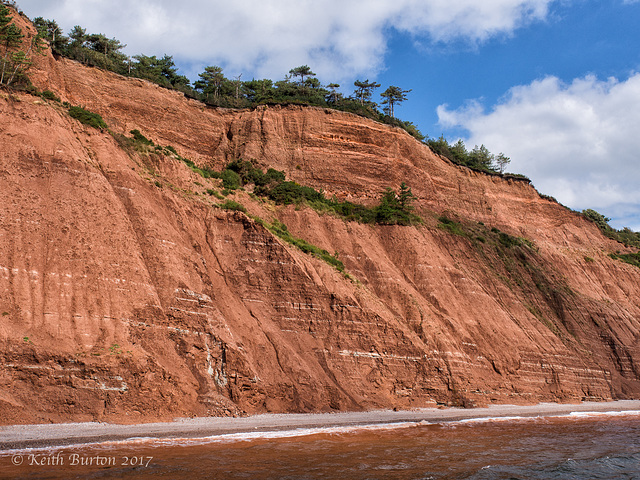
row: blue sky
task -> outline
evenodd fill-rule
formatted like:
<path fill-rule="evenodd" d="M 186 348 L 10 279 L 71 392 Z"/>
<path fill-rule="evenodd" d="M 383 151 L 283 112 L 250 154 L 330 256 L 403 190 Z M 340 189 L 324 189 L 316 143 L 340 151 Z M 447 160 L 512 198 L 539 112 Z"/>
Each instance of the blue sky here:
<path fill-rule="evenodd" d="M 67 33 L 77 23 L 93 33 L 103 33 L 127 44 L 126 54 L 171 55 L 187 76 L 194 80 L 206 65 L 222 65 L 228 77 L 281 79 L 293 67 L 307 63 L 324 83 L 339 82 L 348 96 L 354 80 L 367 78 L 383 84 L 379 92 L 391 84 L 410 90 L 408 102 L 396 108 L 396 116 L 414 122 L 423 133 L 436 138 L 442 133 L 452 142 L 461 137 L 469 148 L 483 143 L 494 153 L 502 152 L 513 159 L 509 170 L 528 175 L 538 189 L 574 209 L 594 208 L 612 219 L 612 225 L 640 231 L 640 42 L 640 0 L 357 0 L 249 0 L 234 2 L 215 0 L 182 0 L 179 4 L 169 0 L 19 0 L 19 5 L 29 17 L 41 16 L 56 20 Z"/>

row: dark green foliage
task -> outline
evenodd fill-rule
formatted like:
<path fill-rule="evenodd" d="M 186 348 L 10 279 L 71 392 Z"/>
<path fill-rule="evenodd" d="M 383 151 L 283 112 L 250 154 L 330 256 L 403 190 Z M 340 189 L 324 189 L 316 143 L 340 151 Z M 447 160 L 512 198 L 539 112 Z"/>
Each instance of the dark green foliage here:
<path fill-rule="evenodd" d="M 86 30 L 77 25 L 71 31 L 68 38 L 63 36 L 61 32 L 55 37 L 57 41 L 53 46 L 56 53 L 70 57 L 87 65 L 96 67 L 122 74 L 128 73 L 128 57 L 120 51 L 126 46 L 116 39 L 107 37 L 103 34 L 87 34 Z"/>
<path fill-rule="evenodd" d="M 176 74 L 178 70 L 171 56 L 165 55 L 161 58 L 156 58 L 155 56 L 137 55 L 133 57 L 137 62 L 127 65 L 128 74 L 132 76 L 148 80 L 168 88 L 176 88 L 187 87 L 190 83 L 188 79 L 184 76 Z"/>
<path fill-rule="evenodd" d="M 381 86 L 379 83 L 373 82 L 369 82 L 368 79 L 364 81 L 357 80 L 353 83 L 356 88 L 354 92 L 354 98 L 362 105 L 372 104 L 371 99 L 373 91 Z"/>
<path fill-rule="evenodd" d="M 538 192 L 538 194 L 540 197 L 540 198 L 548 200 L 555 203 L 558 203 L 557 199 L 554 197 L 549 195 L 543 194 Z"/>
<path fill-rule="evenodd" d="M 504 173 L 503 176 L 504 178 L 509 179 L 524 181 L 528 183 L 531 183 L 531 179 L 525 175 L 524 174 L 512 173 Z M 546 196 L 546 197 L 552 199 L 555 203 L 559 203 L 552 197 Z M 544 198 L 543 194 L 541 196 Z"/>
<path fill-rule="evenodd" d="M 220 66 L 207 66 L 193 85 L 186 76 L 180 75 L 172 57 L 165 54 L 162 58 L 140 54 L 133 56 L 133 61 L 120 51 L 125 47 L 119 40 L 100 34 L 87 33 L 85 29 L 77 25 L 70 31 L 68 37 L 64 36 L 56 22 L 39 17 L 33 20 L 41 36 L 49 41 L 55 53 L 66 56 L 87 64 L 125 75 L 146 79 L 167 88 L 179 90 L 187 96 L 217 107 L 238 108 L 254 107 L 265 104 L 298 104 L 333 108 L 363 116 L 384 123 L 400 127 L 420 141 L 426 138 L 414 124 L 394 118 L 394 106 L 406 100 L 406 94 L 410 91 L 391 86 L 381 94 L 387 115 L 378 110 L 378 105 L 372 101 L 373 92 L 381 84 L 367 80 L 354 82 L 355 91 L 353 97 L 345 98 L 336 90 L 340 86 L 336 83 L 329 83 L 326 89 L 308 66 L 304 65 L 291 69 L 286 79 L 275 82 L 269 79 L 254 79 L 242 82 L 240 75 L 232 80 L 226 78 Z M 441 137 L 439 141 L 429 140 L 429 145 L 437 152 L 457 163 L 488 172 L 496 172 L 496 167 L 492 164 L 494 156 L 487 157 L 483 146 L 470 152 L 458 152 Z M 495 158 L 498 168 L 503 171 L 508 158 L 501 154 Z M 292 77 L 298 81 L 291 81 Z"/>
<path fill-rule="evenodd" d="M 29 87 L 30 83 L 26 73 L 32 64 L 31 55 L 39 53 L 44 49 L 43 36 L 39 33 L 33 36 L 29 44 L 24 44 L 24 40 L 25 36 L 22 31 L 12 20 L 12 10 L 3 4 L 0 4 L 0 84 L 16 87 Z"/>
<path fill-rule="evenodd" d="M 406 93 L 408 93 L 412 90 L 403 90 L 396 86 L 389 86 L 380 96 L 384 98 L 382 104 L 387 106 L 385 108 L 385 113 L 386 113 L 393 118 L 394 116 L 394 106 L 403 102 L 407 100 Z"/>
<path fill-rule="evenodd" d="M 142 135 L 140 131 L 136 129 L 129 131 L 133 135 L 133 139 L 138 142 L 145 145 L 153 146 L 154 144 L 151 140 L 147 139 L 144 135 Z"/>
<path fill-rule="evenodd" d="M 284 182 L 285 178 L 284 172 L 269 168 L 265 174 L 261 169 L 255 166 L 255 163 L 238 159 L 228 164 L 226 168 L 238 174 L 242 185 L 249 184 L 254 184 L 259 187 L 264 187 L 270 184 Z"/>
<path fill-rule="evenodd" d="M 206 189 L 207 194 L 215 197 L 220 200 L 224 199 L 224 196 L 223 196 L 215 190 L 213 189 Z"/>
<path fill-rule="evenodd" d="M 393 118 L 393 105 L 399 100 L 392 100 L 390 115 L 385 115 L 379 111 L 376 103 L 371 100 L 373 90 L 381 86 L 378 82 L 356 81 L 354 98 L 344 99 L 337 90 L 338 84 L 330 83 L 326 89 L 307 65 L 293 68 L 285 79 L 275 82 L 269 79 L 254 79 L 242 82 L 241 75 L 231 80 L 226 78 L 220 66 L 207 66 L 193 85 L 186 76 L 179 75 L 172 57 L 165 54 L 162 58 L 140 54 L 133 56 L 133 61 L 120 51 L 125 47 L 119 40 L 100 34 L 87 33 L 85 29 L 77 25 L 70 31 L 68 37 L 63 35 L 56 22 L 38 17 L 34 22 L 41 36 L 49 41 L 54 53 L 68 57 L 86 64 L 115 72 L 152 81 L 164 87 L 179 90 L 187 96 L 217 107 L 243 108 L 266 104 L 297 104 L 336 108 L 358 114 L 381 122 L 399 126 L 421 141 L 424 137 L 411 122 L 404 122 Z"/>
<path fill-rule="evenodd" d="M 289 73 L 292 77 L 300 77 L 299 85 L 305 85 L 305 77 L 313 77 L 316 75 L 307 65 L 303 65 L 290 70 Z"/>
<path fill-rule="evenodd" d="M 200 91 L 205 97 L 212 96 L 215 100 L 222 95 L 229 95 L 229 82 L 222 73 L 223 69 L 218 66 L 209 66 L 205 68 L 204 72 L 199 74 L 200 80 L 196 81 L 194 85 L 195 90 Z M 226 87 L 224 92 L 222 90 L 223 86 Z"/>
<path fill-rule="evenodd" d="M 497 239 L 499 244 L 506 248 L 510 248 L 518 246 L 526 247 L 530 249 L 535 249 L 535 245 L 529 240 L 525 238 L 521 237 L 515 237 L 503 232 L 496 228 L 492 226 L 491 232 L 498 235 Z"/>
<path fill-rule="evenodd" d="M 221 180 L 222 178 L 224 188 L 228 190 L 234 190 L 240 188 L 241 184 L 241 178 L 239 174 L 234 171 L 229 169 L 225 169 L 221 174 Z"/>
<path fill-rule="evenodd" d="M 272 168 L 269 168 L 263 178 L 263 185 L 266 185 L 272 182 L 285 182 L 285 175 L 283 171 L 279 171 Z"/>
<path fill-rule="evenodd" d="M 461 224 L 451 219 L 445 215 L 438 217 L 438 223 L 437 227 L 450 233 L 460 236 L 465 237 L 469 236 L 467 232 L 464 231 Z"/>
<path fill-rule="evenodd" d="M 506 167 L 511 161 L 511 159 L 503 154 L 504 153 L 501 153 L 494 157 L 495 166 L 494 168 L 498 167 L 497 168 L 500 174 L 503 174 Z"/>
<path fill-rule="evenodd" d="M 69 115 L 74 118 L 83 123 L 98 129 L 103 130 L 108 128 L 107 125 L 99 114 L 88 111 L 81 107 L 77 106 L 72 106 L 69 110 Z"/>
<path fill-rule="evenodd" d="M 34 25 L 42 37 L 49 42 L 53 52 L 59 54 L 63 53 L 68 47 L 69 39 L 63 35 L 62 31 L 58 24 L 53 20 L 48 20 L 41 17 L 38 17 L 33 20 Z"/>
<path fill-rule="evenodd" d="M 603 215 L 592 209 L 587 209 L 582 211 L 582 215 L 596 224 L 605 236 L 624 244 L 627 246 L 633 246 L 640 249 L 640 232 L 634 232 L 626 227 L 621 230 L 616 230 L 607 223 L 612 219 L 606 217 Z"/>
<path fill-rule="evenodd" d="M 274 220 L 273 224 L 267 224 L 263 222 L 263 225 L 274 234 L 285 241 L 295 246 L 305 253 L 313 255 L 323 260 L 333 266 L 339 271 L 343 273 L 345 270 L 344 265 L 335 255 L 331 255 L 329 252 L 309 243 L 301 238 L 294 237 L 288 230 L 285 224 L 282 223 L 277 220 Z"/>
<path fill-rule="evenodd" d="M 399 206 L 402 211 L 409 212 L 413 209 L 412 204 L 416 197 L 413 194 L 410 188 L 403 181 L 400 186 L 400 189 L 397 195 L 398 201 Z"/>
<path fill-rule="evenodd" d="M 326 86 L 331 90 L 329 94 L 326 98 L 327 103 L 331 105 L 337 105 L 342 99 L 342 94 L 336 91 L 338 87 L 339 89 L 340 85 L 336 83 L 331 83 Z"/>
<path fill-rule="evenodd" d="M 503 232 L 499 232 L 499 242 L 504 246 L 508 248 L 515 246 L 520 244 L 520 243 L 517 238 L 509 235 Z"/>
<path fill-rule="evenodd" d="M 640 253 L 620 254 L 611 253 L 609 256 L 614 259 L 617 259 L 635 266 L 640 268 Z"/>
<path fill-rule="evenodd" d="M 273 81 L 268 79 L 258 80 L 253 79 L 253 80 L 243 82 L 243 92 L 250 104 L 259 104 L 268 103 L 269 99 L 273 98 Z"/>
<path fill-rule="evenodd" d="M 413 213 L 412 203 L 415 198 L 408 186 L 403 182 L 397 194 L 393 189 L 389 188 L 383 193 L 379 206 L 371 208 L 349 202 L 341 202 L 335 199 L 327 199 L 322 192 L 295 182 L 285 180 L 284 172 L 269 168 L 265 174 L 254 162 L 235 160 L 227 165 L 221 176 L 225 190 L 232 190 L 246 185 L 255 184 L 254 194 L 268 198 L 281 205 L 298 204 L 305 203 L 320 212 L 331 212 L 347 220 L 371 223 L 409 225 L 422 222 L 420 218 Z"/>
<path fill-rule="evenodd" d="M 456 164 L 465 166 L 475 170 L 498 175 L 502 173 L 498 171 L 503 169 L 509 159 L 502 154 L 495 156 L 483 145 L 474 147 L 472 151 L 467 151 L 463 141 L 461 140 L 452 145 L 442 136 L 436 140 L 431 138 L 426 142 L 432 150 L 436 153 L 443 156 Z M 530 181 L 525 175 L 505 174 L 505 177 Z"/>
<path fill-rule="evenodd" d="M 379 204 L 375 209 L 375 222 L 381 224 L 388 224 L 409 225 L 417 223 L 421 220 L 411 212 L 412 208 L 411 203 L 415 197 L 405 183 L 402 183 L 398 194 L 392 188 L 387 187 L 382 196 Z"/>
<path fill-rule="evenodd" d="M 310 187 L 300 185 L 294 182 L 286 181 L 278 184 L 268 191 L 268 197 L 277 203 L 286 205 L 294 203 L 299 203 L 304 201 L 313 202 L 324 202 L 326 200 L 323 194 Z"/>
<path fill-rule="evenodd" d="M 219 206 L 223 209 L 235 211 L 240 211 L 244 213 L 248 213 L 245 207 L 241 204 L 235 201 L 231 200 L 227 200 L 222 204 Z"/>
<path fill-rule="evenodd" d="M 40 95 L 43 99 L 50 100 L 56 102 L 60 102 L 61 100 L 55 93 L 49 90 L 44 90 Z"/>
<path fill-rule="evenodd" d="M 209 179 L 210 178 L 222 178 L 220 173 L 205 167 L 197 167 L 194 162 L 188 159 L 178 156 L 178 158 L 188 165 L 191 169 L 193 171 L 201 176 L 201 177 Z"/>
<path fill-rule="evenodd" d="M 486 171 L 495 171 L 493 165 L 493 161 L 494 157 L 484 145 L 479 146 L 481 147 L 475 146 L 472 151 L 468 153 L 468 166 L 475 169 Z"/>

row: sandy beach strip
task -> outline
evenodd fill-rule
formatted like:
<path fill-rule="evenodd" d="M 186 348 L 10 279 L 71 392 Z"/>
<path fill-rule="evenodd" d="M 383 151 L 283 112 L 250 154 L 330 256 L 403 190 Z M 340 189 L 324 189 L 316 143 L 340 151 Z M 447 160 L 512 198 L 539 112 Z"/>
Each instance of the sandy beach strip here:
<path fill-rule="evenodd" d="M 139 438 L 167 439 L 174 438 L 202 438 L 228 434 L 283 431 L 320 428 L 347 427 L 415 422 L 442 423 L 476 419 L 508 417 L 540 417 L 563 416 L 581 412 L 609 412 L 640 411 L 640 400 L 623 400 L 610 402 L 586 402 L 578 404 L 566 404 L 544 403 L 530 406 L 494 405 L 484 408 L 463 409 L 459 408 L 419 409 L 408 411 L 378 411 L 313 414 L 265 414 L 239 418 L 223 417 L 207 417 L 178 419 L 172 422 L 125 425 L 92 422 L 84 423 L 22 425 L 0 427 L 0 451 L 29 448 L 39 448 L 125 440 Z"/>

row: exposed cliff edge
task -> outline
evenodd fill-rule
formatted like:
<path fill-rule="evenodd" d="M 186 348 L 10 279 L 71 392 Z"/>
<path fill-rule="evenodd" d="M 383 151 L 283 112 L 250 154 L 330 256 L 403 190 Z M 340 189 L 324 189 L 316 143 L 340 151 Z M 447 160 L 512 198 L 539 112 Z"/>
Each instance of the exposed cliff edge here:
<path fill-rule="evenodd" d="M 172 147 L 198 164 L 218 169 L 234 158 L 255 159 L 260 165 L 283 170 L 290 179 L 363 204 L 373 202 L 384 188 L 406 181 L 418 198 L 414 206 L 426 222 L 418 226 L 374 226 L 351 222 L 304 207 L 279 207 L 241 191 L 231 195 L 257 217 L 282 221 L 294 235 L 338 255 L 355 281 L 286 243 L 244 213 L 222 210 L 206 189 L 219 189 L 219 180 L 202 178 L 173 156 L 127 151 L 114 135 L 80 124 L 58 103 L 25 94 L 0 91 L 0 424 L 96 420 L 135 422 L 183 416 L 426 407 L 439 403 L 461 405 L 640 398 L 640 269 L 606 256 L 625 247 L 602 236 L 595 224 L 541 196 L 527 183 L 480 174 L 447 162 L 401 130 L 351 115 L 317 108 L 272 106 L 240 111 L 213 109 L 147 82 L 119 76 L 48 55 L 36 58 L 31 74 L 35 86 L 101 115 L 116 135 L 138 129 L 157 144 Z M 443 213 L 458 223 L 463 236 L 437 225 Z M 527 239 L 511 246 L 503 239 Z"/>

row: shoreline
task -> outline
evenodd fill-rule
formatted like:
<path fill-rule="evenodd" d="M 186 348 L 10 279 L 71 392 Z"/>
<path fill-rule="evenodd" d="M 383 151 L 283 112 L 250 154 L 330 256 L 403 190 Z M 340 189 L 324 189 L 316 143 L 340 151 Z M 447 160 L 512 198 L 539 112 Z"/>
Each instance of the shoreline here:
<path fill-rule="evenodd" d="M 263 414 L 246 417 L 213 417 L 181 418 L 171 422 L 125 425 L 92 422 L 81 423 L 0 426 L 0 451 L 70 446 L 139 439 L 197 439 L 232 434 L 290 431 L 305 429 L 369 426 L 424 422 L 436 424 L 479 419 L 509 417 L 548 417 L 567 416 L 573 413 L 587 412 L 602 413 L 611 412 L 640 411 L 640 400 L 620 400 L 608 402 L 586 402 L 575 404 L 542 403 L 528 406 L 508 405 L 492 405 L 488 407 L 467 409 L 459 408 L 430 408 L 402 411 L 379 410 L 375 411 L 301 414 Z"/>

